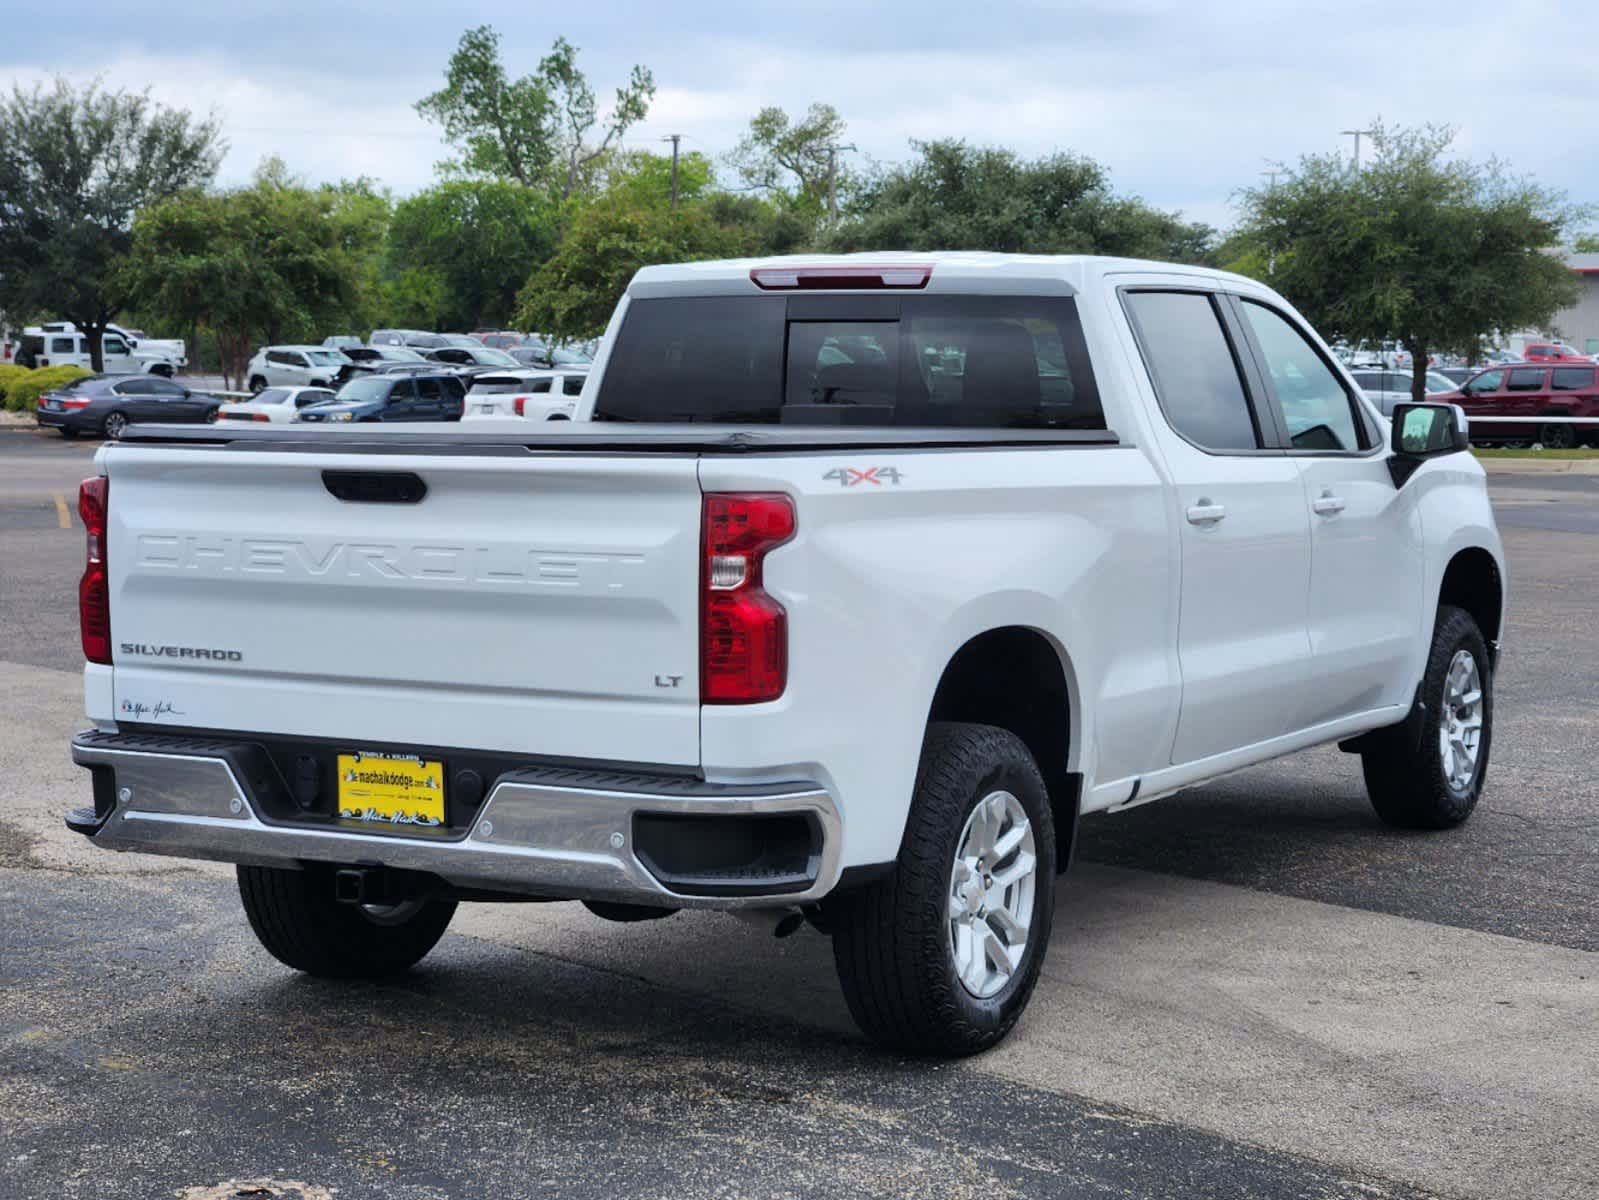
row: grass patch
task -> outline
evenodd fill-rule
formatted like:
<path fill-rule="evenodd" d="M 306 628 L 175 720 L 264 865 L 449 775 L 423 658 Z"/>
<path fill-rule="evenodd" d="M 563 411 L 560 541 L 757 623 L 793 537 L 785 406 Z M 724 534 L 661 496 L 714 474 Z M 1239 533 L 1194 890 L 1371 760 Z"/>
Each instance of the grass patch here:
<path fill-rule="evenodd" d="M 1481 458 L 1533 459 L 1566 460 L 1599 459 L 1599 449 L 1591 448 L 1582 448 L 1559 450 L 1537 450 L 1529 448 L 1473 448 L 1472 453 Z"/>

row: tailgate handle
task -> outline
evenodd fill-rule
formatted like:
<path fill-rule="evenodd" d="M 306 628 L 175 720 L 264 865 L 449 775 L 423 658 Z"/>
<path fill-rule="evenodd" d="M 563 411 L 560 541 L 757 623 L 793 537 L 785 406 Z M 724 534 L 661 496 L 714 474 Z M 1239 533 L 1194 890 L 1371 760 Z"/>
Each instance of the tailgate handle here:
<path fill-rule="evenodd" d="M 328 492 L 341 501 L 351 502 L 415 504 L 421 501 L 427 493 L 426 483 L 413 472 L 360 471 L 324 470 L 321 476 Z"/>

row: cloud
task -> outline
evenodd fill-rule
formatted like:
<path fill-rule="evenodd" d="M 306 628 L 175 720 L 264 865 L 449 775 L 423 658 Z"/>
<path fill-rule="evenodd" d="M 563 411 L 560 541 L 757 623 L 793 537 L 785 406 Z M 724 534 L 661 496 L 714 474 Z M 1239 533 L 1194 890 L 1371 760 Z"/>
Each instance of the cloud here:
<path fill-rule="evenodd" d="M 437 83 L 462 28 L 486 20 L 502 30 L 505 56 L 515 74 L 532 69 L 557 32 L 573 40 L 602 104 L 635 61 L 650 65 L 660 86 L 653 113 L 626 141 L 653 150 L 666 133 L 686 134 L 686 147 L 717 157 L 732 149 L 755 110 L 773 103 L 796 113 L 822 99 L 845 115 L 855 162 L 903 160 L 910 141 L 946 137 L 1008 145 L 1029 156 L 1072 150 L 1104 163 L 1116 188 L 1213 224 L 1228 224 L 1234 192 L 1258 183 L 1267 163 L 1348 146 L 1338 133 L 1380 115 L 1391 123 L 1456 125 L 1459 149 L 1476 157 L 1494 156 L 1579 200 L 1599 199 L 1599 137 L 1582 87 L 1588 53 L 1578 36 L 1590 16 L 1586 0 L 1532 0 L 1515 11 L 1518 27 L 1570 31 L 1568 40 L 1541 40 L 1535 56 L 1505 52 L 1507 10 L 1485 0 L 1417 0 L 1413 3 L 1234 0 L 1224 5 L 1158 0 L 1098 4 L 1052 0 L 891 0 L 812 0 L 804 6 L 702 0 L 671 6 L 638 0 L 589 5 L 530 22 L 524 8 L 480 3 L 445 9 L 415 0 L 327 7 L 244 0 L 220 14 L 194 0 L 175 0 L 157 29 L 120 6 L 90 2 L 76 11 L 113 49 L 96 56 L 78 39 L 11 44 L 6 72 L 26 84 L 64 66 L 76 78 L 99 72 L 114 87 L 149 87 L 160 101 L 221 114 L 231 146 L 221 181 L 241 182 L 267 153 L 313 181 L 370 174 L 402 194 L 426 185 L 447 149 L 411 106 Z M 165 31 L 183 29 L 178 52 Z"/>

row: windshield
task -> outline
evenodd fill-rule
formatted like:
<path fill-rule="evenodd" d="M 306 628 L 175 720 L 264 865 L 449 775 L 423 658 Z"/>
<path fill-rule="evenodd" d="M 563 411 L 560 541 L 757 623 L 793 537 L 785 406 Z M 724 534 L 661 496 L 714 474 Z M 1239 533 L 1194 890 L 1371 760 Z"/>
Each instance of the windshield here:
<path fill-rule="evenodd" d="M 342 353 L 335 350 L 311 350 L 306 352 L 313 363 L 324 364 L 339 364 L 348 360 Z"/>
<path fill-rule="evenodd" d="M 469 335 L 455 334 L 444 334 L 442 338 L 442 344 L 453 346 L 468 347 L 474 348 L 480 347 L 484 344 L 477 338 Z"/>
<path fill-rule="evenodd" d="M 478 362 L 483 365 L 510 367 L 514 367 L 519 365 L 516 359 L 506 352 L 493 349 L 487 348 L 477 351 L 476 356 Z"/>
<path fill-rule="evenodd" d="M 291 394 L 288 389 L 280 388 L 268 388 L 257 394 L 253 401 L 258 404 L 279 404 L 287 402 Z"/>
<path fill-rule="evenodd" d="M 338 402 L 357 403 L 381 402 L 385 399 L 392 384 L 392 379 L 380 377 L 366 377 L 349 381 L 340 388 L 335 398 Z"/>
<path fill-rule="evenodd" d="M 560 365 L 582 365 L 591 363 L 591 358 L 582 352 L 558 348 L 551 353 L 551 361 Z"/>
<path fill-rule="evenodd" d="M 1435 371 L 1427 371 L 1425 379 L 1425 389 L 1427 394 L 1434 394 L 1458 390 L 1458 385 L 1447 377 Z"/>

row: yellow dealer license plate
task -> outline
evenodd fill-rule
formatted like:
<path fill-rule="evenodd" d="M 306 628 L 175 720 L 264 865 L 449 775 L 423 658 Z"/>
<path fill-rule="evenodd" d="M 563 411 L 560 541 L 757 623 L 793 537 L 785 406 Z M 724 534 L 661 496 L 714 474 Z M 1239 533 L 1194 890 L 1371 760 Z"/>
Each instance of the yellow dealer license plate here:
<path fill-rule="evenodd" d="M 339 816 L 346 819 L 394 825 L 415 825 L 438 826 L 444 824 L 443 762 L 413 756 L 358 752 L 337 755 Z"/>

